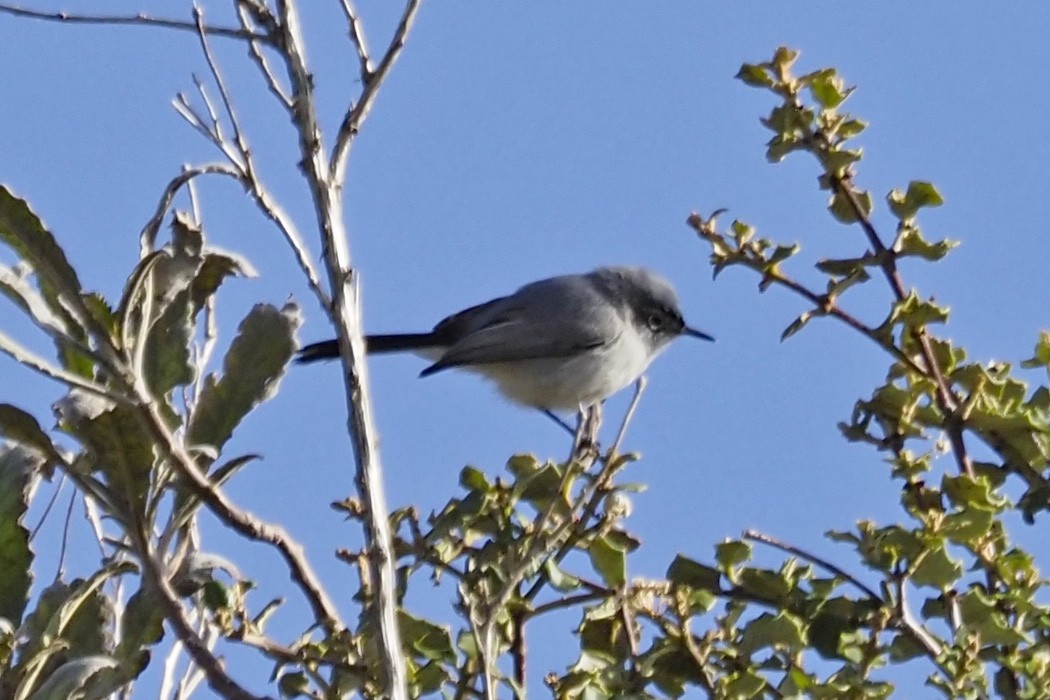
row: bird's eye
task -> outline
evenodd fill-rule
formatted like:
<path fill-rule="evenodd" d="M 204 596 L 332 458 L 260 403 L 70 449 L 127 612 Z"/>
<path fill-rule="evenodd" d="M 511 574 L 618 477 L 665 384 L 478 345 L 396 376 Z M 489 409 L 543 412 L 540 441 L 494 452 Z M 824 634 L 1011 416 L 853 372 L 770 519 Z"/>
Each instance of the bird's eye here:
<path fill-rule="evenodd" d="M 665 320 L 663 316 L 654 313 L 647 316 L 646 323 L 650 331 L 657 332 L 663 329 L 665 325 Z"/>

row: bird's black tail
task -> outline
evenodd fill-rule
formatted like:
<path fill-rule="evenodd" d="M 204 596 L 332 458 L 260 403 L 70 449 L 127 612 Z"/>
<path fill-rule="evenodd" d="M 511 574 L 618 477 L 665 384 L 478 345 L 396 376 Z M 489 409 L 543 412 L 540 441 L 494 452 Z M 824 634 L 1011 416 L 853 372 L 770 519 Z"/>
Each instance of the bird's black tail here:
<path fill-rule="evenodd" d="M 434 333 L 417 333 L 415 334 L 397 334 L 375 335 L 365 336 L 366 347 L 367 353 L 383 353 L 418 350 L 435 346 Z M 321 360 L 338 358 L 339 354 L 338 342 L 333 339 L 307 345 L 300 350 L 296 358 L 296 363 L 310 363 Z"/>

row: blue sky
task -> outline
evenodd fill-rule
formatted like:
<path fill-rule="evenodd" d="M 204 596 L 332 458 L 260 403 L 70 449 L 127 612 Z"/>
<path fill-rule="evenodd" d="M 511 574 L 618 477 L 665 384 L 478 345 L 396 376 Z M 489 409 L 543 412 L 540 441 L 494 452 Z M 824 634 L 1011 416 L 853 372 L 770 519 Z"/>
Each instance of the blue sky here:
<path fill-rule="evenodd" d="M 631 563 L 631 576 L 659 576 L 677 552 L 708 559 L 716 542 L 754 527 L 812 549 L 862 574 L 849 549 L 823 541 L 824 530 L 849 528 L 858 519 L 898 521 L 898 487 L 869 448 L 844 443 L 835 426 L 881 379 L 889 362 L 867 341 L 829 322 L 816 322 L 782 345 L 780 331 L 805 307 L 781 291 L 758 294 L 755 277 L 732 269 L 713 283 L 704 246 L 683 223 L 689 213 L 725 207 L 773 239 L 802 242 L 790 272 L 811 281 L 814 259 L 861 252 L 862 235 L 827 216 L 814 162 L 799 156 L 773 167 L 764 160 L 766 133 L 757 120 L 772 107 L 771 98 L 732 79 L 741 63 L 765 60 L 779 44 L 801 49 L 800 71 L 833 65 L 858 89 L 847 105 L 869 123 L 857 184 L 881 196 L 915 178 L 936 182 L 947 203 L 921 219 L 929 238 L 951 237 L 963 243 L 941 265 L 906 265 L 905 282 L 953 308 L 947 334 L 978 358 L 1016 362 L 1030 355 L 1050 298 L 1046 121 L 1050 113 L 1043 68 L 1050 64 L 1050 7 L 1035 3 L 889 3 L 822 6 L 798 3 L 543 3 L 429 2 L 352 152 L 347 194 L 352 253 L 363 274 L 366 327 L 375 332 L 423 330 L 451 311 L 510 291 L 531 279 L 613 263 L 647 265 L 675 282 L 688 322 L 717 336 L 715 345 L 680 340 L 651 368 L 649 389 L 625 444 L 644 455 L 629 477 L 648 484 L 628 525 L 645 543 Z M 31 202 L 62 242 L 85 283 L 114 298 L 138 255 L 137 234 L 180 165 L 215 159 L 209 147 L 177 118 L 169 102 L 207 70 L 192 35 L 140 28 L 70 27 L 0 17 L 0 62 L 6 74 L 0 109 L 0 178 Z M 495 475 L 515 452 L 563 458 L 566 437 L 536 413 L 510 406 L 475 377 L 445 373 L 421 381 L 417 358 L 383 357 L 371 362 L 371 377 L 390 502 L 431 511 L 455 494 L 458 470 L 469 463 Z M 328 555 L 336 547 L 357 546 L 361 535 L 326 507 L 352 489 L 338 368 L 294 368 L 276 398 L 249 418 L 227 450 L 265 455 L 229 486 L 237 501 L 303 538 L 335 591 L 350 573 Z M 213 243 L 249 256 L 261 276 L 227 285 L 220 299 L 226 341 L 252 303 L 297 300 L 305 310 L 304 342 L 330 335 L 279 236 L 228 183 L 203 189 L 204 223 Z M 271 187 L 304 223 L 310 215 L 290 129 L 235 44 L 215 42 L 252 142 Z M 310 51 L 330 133 L 358 74 L 336 3 L 309 2 Z M 1 399 L 32 408 L 45 421 L 61 390 L 0 357 Z M 396 18 L 391 2 L 359 2 L 372 46 L 384 46 Z M 240 557 L 268 595 L 284 585 L 275 559 Z M 890 297 L 880 290 L 856 295 L 853 308 L 866 320 L 882 319 Z M 184 2 L 106 2 L 106 12 L 151 10 L 189 14 Z M 4 306 L 0 326 L 42 350 L 48 344 Z M 1012 534 L 1050 558 L 1041 523 Z M 236 557 L 236 543 L 213 528 L 209 544 Z M 423 613 L 443 600 L 440 592 L 419 596 Z M 905 683 L 921 682 L 922 668 L 898 676 Z M 224 19 L 226 3 L 214 3 L 207 17 Z M 888 233 L 892 220 L 880 210 L 875 221 Z M 616 397 L 607 414 L 622 412 L 626 397 Z M 572 619 L 551 631 L 567 638 Z"/>

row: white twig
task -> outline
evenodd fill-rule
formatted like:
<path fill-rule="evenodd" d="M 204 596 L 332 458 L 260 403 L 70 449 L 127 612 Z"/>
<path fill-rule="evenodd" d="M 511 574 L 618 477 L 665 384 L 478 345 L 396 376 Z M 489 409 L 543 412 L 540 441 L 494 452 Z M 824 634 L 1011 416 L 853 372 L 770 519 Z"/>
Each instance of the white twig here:
<path fill-rule="evenodd" d="M 417 15 L 422 0 L 408 0 L 405 9 L 389 46 L 376 70 L 368 73 L 368 79 L 364 81 L 364 87 L 356 105 L 351 106 L 347 111 L 337 133 L 329 168 L 329 176 L 332 182 L 341 184 L 344 180 L 350 145 L 371 110 L 379 88 L 389 73 L 399 56 Z"/>
<path fill-rule="evenodd" d="M 355 48 L 359 61 L 361 81 L 363 86 L 367 86 L 371 80 L 374 72 L 371 61 L 363 26 L 360 21 L 360 17 L 353 0 L 341 0 L 341 5 L 347 20 L 349 37 Z"/>
<path fill-rule="evenodd" d="M 325 154 L 313 90 L 313 80 L 303 52 L 304 42 L 295 3 L 285 0 L 275 0 L 282 38 L 280 42 L 287 64 L 295 108 L 293 119 L 299 135 L 301 166 L 309 184 L 322 237 L 326 269 L 332 292 L 331 311 L 338 335 L 346 385 L 346 397 L 351 439 L 354 445 L 355 483 L 367 507 L 366 545 L 372 580 L 376 582 L 378 594 L 374 599 L 372 612 L 380 637 L 379 644 L 384 675 L 383 694 L 396 700 L 407 698 L 407 671 L 402 649 L 398 618 L 396 563 L 371 404 L 362 331 L 359 283 L 351 263 L 342 200 L 342 178 L 334 176 Z M 371 102 L 382 79 L 379 74 L 365 89 Z M 388 70 L 397 54 L 395 50 L 384 58 Z M 418 0 L 410 0 L 408 16 L 413 16 Z M 407 28 L 400 34 L 402 43 Z"/>
<path fill-rule="evenodd" d="M 194 22 L 157 17 L 142 12 L 131 15 L 84 15 L 61 11 L 44 11 L 34 10 L 0 2 L 0 13 L 26 18 L 75 24 L 124 25 L 134 25 L 195 32 L 199 31 Z M 204 30 L 207 34 L 223 37 L 266 42 L 271 40 L 265 35 L 257 35 L 246 32 L 242 29 L 205 26 Z"/>

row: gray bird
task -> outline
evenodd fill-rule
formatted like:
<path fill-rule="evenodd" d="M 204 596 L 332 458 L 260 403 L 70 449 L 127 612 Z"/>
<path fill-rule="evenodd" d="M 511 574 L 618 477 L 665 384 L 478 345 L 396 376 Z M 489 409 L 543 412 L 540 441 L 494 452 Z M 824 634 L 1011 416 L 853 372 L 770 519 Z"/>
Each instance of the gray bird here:
<path fill-rule="evenodd" d="M 601 267 L 589 273 L 559 276 L 527 284 L 512 294 L 463 310 L 440 321 L 431 332 L 366 336 L 368 353 L 411 351 L 433 361 L 419 376 L 427 376 L 449 368 L 463 368 L 493 380 L 504 395 L 513 402 L 547 411 L 579 409 L 599 402 L 638 380 L 652 361 L 675 338 L 686 335 L 710 341 L 714 338 L 685 324 L 672 285 L 656 274 L 641 267 Z M 330 340 L 305 346 L 296 359 L 301 364 L 338 357 L 338 341 Z"/>

